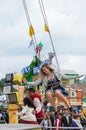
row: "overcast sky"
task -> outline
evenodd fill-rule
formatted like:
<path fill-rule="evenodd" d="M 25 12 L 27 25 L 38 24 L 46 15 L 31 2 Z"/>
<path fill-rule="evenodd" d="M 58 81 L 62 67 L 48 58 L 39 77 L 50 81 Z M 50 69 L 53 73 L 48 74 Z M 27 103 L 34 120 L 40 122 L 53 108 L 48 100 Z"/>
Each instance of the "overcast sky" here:
<path fill-rule="evenodd" d="M 43 0 L 47 17 L 52 37 L 57 55 L 58 60 L 60 68 L 60 69 L 64 69 L 69 70 L 67 69 L 74 70 L 80 74 L 86 73 L 86 0 Z M 23 5 L 22 0 L 0 0 L 0 79 L 6 76 L 5 75 L 5 74 L 14 72 L 19 73 L 21 73 L 21 69 L 25 66 L 29 65 L 34 55 L 35 55 L 33 46 L 29 48 L 28 47 L 29 43 L 31 39 L 29 35 L 28 34 L 28 26 Z M 36 38 L 37 42 L 42 42 L 44 46 L 42 52 L 41 50 L 41 55 L 45 57 L 46 55 L 47 57 L 48 53 L 52 51 L 52 48 L 49 36 L 47 32 L 44 32 L 43 27 L 44 24 L 42 15 L 39 7 L 38 0 L 26 0 L 28 7 L 28 9 L 32 24 L 35 30 L 36 34 Z"/>

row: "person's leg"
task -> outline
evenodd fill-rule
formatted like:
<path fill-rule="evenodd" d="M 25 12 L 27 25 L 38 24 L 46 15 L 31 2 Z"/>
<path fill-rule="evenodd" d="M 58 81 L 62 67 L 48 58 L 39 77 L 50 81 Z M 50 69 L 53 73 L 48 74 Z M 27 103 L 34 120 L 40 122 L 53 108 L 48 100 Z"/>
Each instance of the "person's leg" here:
<path fill-rule="evenodd" d="M 46 91 L 46 96 L 49 101 L 54 108 L 56 112 L 57 111 L 57 107 L 55 103 L 55 101 L 53 97 L 53 92 L 49 91 Z"/>
<path fill-rule="evenodd" d="M 39 118 L 41 119 L 37 119 L 38 124 L 40 124 L 42 122 L 43 118 Z"/>
<path fill-rule="evenodd" d="M 55 94 L 56 96 L 67 105 L 68 108 L 70 108 L 70 105 L 66 97 L 57 90 L 56 89 Z"/>

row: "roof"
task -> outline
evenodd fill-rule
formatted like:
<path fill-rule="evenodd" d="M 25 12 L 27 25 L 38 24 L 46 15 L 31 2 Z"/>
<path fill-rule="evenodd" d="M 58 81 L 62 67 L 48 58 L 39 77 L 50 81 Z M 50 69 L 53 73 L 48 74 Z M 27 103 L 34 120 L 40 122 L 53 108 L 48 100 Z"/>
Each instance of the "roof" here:
<path fill-rule="evenodd" d="M 72 70 L 61 70 L 61 73 L 64 74 L 78 74 L 76 71 Z"/>
<path fill-rule="evenodd" d="M 66 84 L 65 88 L 66 87 L 68 87 L 74 89 L 79 89 L 83 90 L 83 97 L 86 97 L 86 83 L 84 84 Z"/>

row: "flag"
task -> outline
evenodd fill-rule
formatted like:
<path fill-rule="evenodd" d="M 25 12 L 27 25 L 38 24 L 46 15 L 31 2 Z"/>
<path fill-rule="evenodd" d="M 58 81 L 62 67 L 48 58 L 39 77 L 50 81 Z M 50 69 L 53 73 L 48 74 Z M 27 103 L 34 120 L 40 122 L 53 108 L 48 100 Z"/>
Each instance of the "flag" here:
<path fill-rule="evenodd" d="M 43 47 L 43 43 L 41 42 L 39 42 L 37 46 Z"/>
<path fill-rule="evenodd" d="M 40 52 L 42 50 L 43 44 L 42 42 L 39 42 L 36 47 L 36 53 Z"/>
<path fill-rule="evenodd" d="M 34 43 L 33 39 L 32 38 L 28 46 L 29 47 L 31 47 Z"/>
<path fill-rule="evenodd" d="M 40 70 L 40 67 L 38 66 L 36 67 L 34 67 L 33 70 L 33 74 L 38 75 Z"/>
<path fill-rule="evenodd" d="M 47 25 L 45 23 L 44 25 L 44 31 L 49 32 L 49 29 Z"/>
<path fill-rule="evenodd" d="M 41 68 L 43 64 L 48 63 L 46 64 L 50 64 L 50 60 L 49 59 L 45 59 L 47 60 L 42 61 L 40 65 L 40 69 Z"/>
<path fill-rule="evenodd" d="M 40 52 L 42 49 L 42 47 L 38 46 L 36 46 L 36 53 Z"/>
<path fill-rule="evenodd" d="M 22 69 L 22 74 L 29 73 L 30 73 L 30 66 L 27 66 Z"/>
<path fill-rule="evenodd" d="M 35 33 L 34 29 L 32 25 L 30 25 L 29 28 L 29 33 L 30 37 L 33 37 L 31 36 L 35 34 Z"/>

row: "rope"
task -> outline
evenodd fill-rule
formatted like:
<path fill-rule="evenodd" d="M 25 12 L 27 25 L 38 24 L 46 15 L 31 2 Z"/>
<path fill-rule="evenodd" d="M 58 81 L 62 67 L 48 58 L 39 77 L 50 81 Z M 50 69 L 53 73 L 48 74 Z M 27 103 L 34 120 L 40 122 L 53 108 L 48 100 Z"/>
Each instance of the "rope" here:
<path fill-rule="evenodd" d="M 44 21 L 46 24 L 49 29 L 49 27 L 47 17 L 45 11 L 44 5 L 42 0 L 38 0 L 41 11 L 41 12 L 43 16 Z M 60 69 L 58 61 L 56 54 L 55 47 L 54 49 L 54 44 L 52 38 L 50 31 L 50 29 L 48 33 L 50 38 L 50 39 L 53 51 L 55 55 L 55 59 L 57 64 L 58 69 L 58 73 L 60 74 L 61 77 Z"/>
<path fill-rule="evenodd" d="M 39 2 L 40 8 L 43 16 L 44 22 L 46 22 L 47 25 L 47 21 L 45 16 L 46 16 L 42 7 L 40 0 L 38 0 Z"/>
<path fill-rule="evenodd" d="M 32 27 L 32 25 L 29 13 L 27 7 L 25 0 L 22 0 L 25 12 L 28 25 L 29 27 L 31 25 Z M 35 41 L 34 44 L 34 49 L 35 53 L 36 53 L 36 49 L 35 49 L 37 45 L 37 41 L 35 35 L 36 34 L 32 35 L 32 40 Z M 36 54 L 36 55 L 37 55 L 38 54 Z"/>

